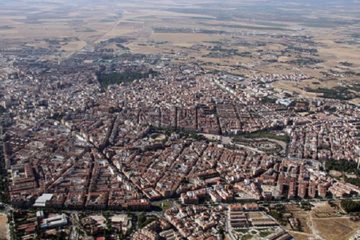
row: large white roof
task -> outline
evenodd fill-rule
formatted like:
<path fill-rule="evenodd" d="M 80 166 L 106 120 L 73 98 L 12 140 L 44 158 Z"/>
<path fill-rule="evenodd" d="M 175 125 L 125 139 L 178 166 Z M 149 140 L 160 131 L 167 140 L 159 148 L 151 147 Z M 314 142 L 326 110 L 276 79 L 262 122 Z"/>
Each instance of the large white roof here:
<path fill-rule="evenodd" d="M 36 200 L 33 206 L 38 207 L 45 207 L 47 201 L 51 200 L 51 199 L 53 195 L 54 194 L 45 193 L 43 194 L 39 197 Z"/>

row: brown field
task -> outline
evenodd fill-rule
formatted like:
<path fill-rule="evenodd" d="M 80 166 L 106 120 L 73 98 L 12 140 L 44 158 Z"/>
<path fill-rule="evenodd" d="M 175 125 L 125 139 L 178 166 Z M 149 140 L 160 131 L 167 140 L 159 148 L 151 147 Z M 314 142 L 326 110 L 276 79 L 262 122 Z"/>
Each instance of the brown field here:
<path fill-rule="evenodd" d="M 360 105 L 360 98 L 356 98 L 349 101 L 349 102 L 356 105 Z"/>
<path fill-rule="evenodd" d="M 323 203 L 316 204 L 316 207 L 312 209 L 311 213 L 314 218 L 333 218 L 341 216 L 342 211 L 341 210 L 338 206 L 339 203 L 336 203 L 336 207 L 334 207 L 330 206 L 327 202 L 323 202 Z"/>
<path fill-rule="evenodd" d="M 324 239 L 334 240 L 343 239 L 347 239 L 353 235 L 360 227 L 360 222 L 352 222 L 348 216 L 341 216 L 340 212 L 342 211 L 337 208 L 333 208 L 326 202 L 322 203 L 316 204 L 315 208 L 311 212 L 311 220 L 313 228 L 313 232 L 320 236 Z"/>
<path fill-rule="evenodd" d="M 9 229 L 8 231 L 7 216 L 4 214 L 0 214 L 0 240 L 6 240 L 10 239 L 8 237 L 8 233 Z"/>
<path fill-rule="evenodd" d="M 294 218 L 298 218 L 301 224 L 301 226 L 304 234 L 305 233 L 310 234 L 312 233 L 309 225 L 308 224 L 308 216 L 309 212 L 304 211 L 304 210 L 297 206 L 293 205 L 287 205 L 286 207 L 288 211 L 292 213 Z M 289 229 L 290 231 L 290 226 Z"/>
<path fill-rule="evenodd" d="M 308 240 L 313 238 L 314 236 L 311 234 L 304 233 L 300 232 L 290 231 L 288 232 L 297 240 Z"/>
<path fill-rule="evenodd" d="M 265 213 L 259 212 L 250 212 L 249 215 L 250 218 L 268 218 L 263 214 Z"/>
<path fill-rule="evenodd" d="M 330 240 L 347 239 L 353 235 L 360 227 L 360 223 L 351 221 L 349 218 L 343 217 L 345 218 L 338 218 L 318 219 L 314 219 L 314 226 L 323 238 L 324 239 Z"/>
<path fill-rule="evenodd" d="M 86 42 L 84 41 L 72 41 L 74 42 L 69 42 L 64 45 L 61 49 L 67 52 L 77 51 L 81 49 L 86 46 Z"/>
<path fill-rule="evenodd" d="M 305 211 L 297 206 L 293 205 L 287 205 L 286 207 L 288 211 L 292 213 L 295 218 L 298 218 L 301 223 L 302 228 L 302 232 L 292 231 L 289 226 L 287 228 L 292 235 L 297 239 L 314 239 L 316 238 L 321 239 L 332 240 L 347 239 L 353 235 L 360 227 L 360 222 L 352 222 L 348 216 L 342 216 L 337 208 L 332 207 L 326 202 L 321 203 L 316 203 L 311 211 Z"/>
<path fill-rule="evenodd" d="M 332 170 L 328 173 L 332 176 L 335 177 L 341 177 L 342 175 L 342 173 L 340 171 Z"/>

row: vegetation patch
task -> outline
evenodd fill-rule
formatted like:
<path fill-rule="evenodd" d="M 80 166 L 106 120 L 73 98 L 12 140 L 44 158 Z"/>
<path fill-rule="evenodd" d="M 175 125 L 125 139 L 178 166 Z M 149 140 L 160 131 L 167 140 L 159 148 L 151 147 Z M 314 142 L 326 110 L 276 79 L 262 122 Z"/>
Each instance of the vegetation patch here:
<path fill-rule="evenodd" d="M 130 83 L 136 80 L 140 79 L 147 78 L 151 75 L 156 75 L 156 72 L 150 70 L 150 71 L 143 73 L 144 72 L 132 71 L 121 72 L 105 73 L 99 73 L 97 74 L 97 78 L 102 88 L 106 88 L 110 85 L 125 83 Z"/>
<path fill-rule="evenodd" d="M 300 66 L 306 66 L 318 64 L 318 63 L 322 63 L 323 61 L 319 59 L 309 58 L 302 58 L 298 59 L 292 60 L 287 63 L 292 64 Z"/>
<path fill-rule="evenodd" d="M 235 142 L 241 141 L 242 138 L 248 138 L 252 139 L 259 138 L 263 138 L 272 139 L 285 142 L 285 143 L 289 143 L 290 141 L 290 137 L 287 135 L 279 135 L 269 131 L 264 130 L 262 131 L 258 131 L 251 133 L 245 133 L 241 135 L 233 137 Z"/>
<path fill-rule="evenodd" d="M 310 92 L 322 94 L 322 96 L 321 97 L 330 99 L 349 100 L 350 100 L 357 97 L 357 96 L 358 95 L 351 91 L 351 89 L 347 87 L 337 86 L 339 87 L 331 88 L 306 88 L 305 90 L 308 92 Z"/>
<path fill-rule="evenodd" d="M 345 176 L 344 178 L 345 182 L 355 185 L 360 187 L 360 171 L 357 167 L 357 163 L 353 161 L 343 160 L 327 160 L 325 163 L 326 170 L 329 172 L 332 170 L 333 170 L 346 173 L 347 174 L 353 174 L 357 176 L 358 177 L 352 177 L 352 178 Z"/>
<path fill-rule="evenodd" d="M 281 225 L 285 226 L 287 224 L 288 220 L 288 213 L 284 205 L 278 204 L 270 209 L 269 214 L 271 216 L 278 221 Z"/>
<path fill-rule="evenodd" d="M 360 170 L 358 169 L 357 168 L 357 163 L 353 161 L 343 160 L 335 160 L 331 159 L 333 160 L 328 160 L 325 162 L 325 166 L 327 171 L 333 170 L 347 173 L 351 174 L 355 174 L 358 176 L 360 176 Z"/>
<path fill-rule="evenodd" d="M 262 231 L 259 233 L 260 237 L 264 238 L 271 234 L 273 232 L 269 231 Z"/>
<path fill-rule="evenodd" d="M 358 202 L 351 200 L 342 200 L 341 202 L 341 206 L 347 213 L 360 212 L 360 202 Z"/>
<path fill-rule="evenodd" d="M 140 228 L 140 229 L 144 227 L 154 221 L 157 220 L 157 217 L 153 216 L 146 216 L 145 213 L 141 213 L 138 217 L 138 228 Z"/>

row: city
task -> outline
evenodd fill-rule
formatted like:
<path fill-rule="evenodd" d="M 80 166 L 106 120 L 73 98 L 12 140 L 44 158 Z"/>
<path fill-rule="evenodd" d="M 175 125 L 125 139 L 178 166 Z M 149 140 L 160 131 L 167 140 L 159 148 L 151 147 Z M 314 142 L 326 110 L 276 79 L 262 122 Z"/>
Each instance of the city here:
<path fill-rule="evenodd" d="M 13 42 L 6 38 L 0 44 L 1 176 L 0 196 L 3 218 L 8 225 L 4 239 L 187 239 L 195 240 L 230 239 L 360 239 L 360 153 L 359 58 L 354 56 L 352 64 L 340 58 L 337 69 L 323 63 L 321 44 L 309 35 L 310 30 L 300 28 L 284 30 L 282 26 L 262 29 L 258 26 L 230 36 L 221 28 L 201 28 L 173 27 L 171 20 L 168 27 L 151 25 L 155 34 L 203 34 L 214 35 L 213 46 L 207 46 L 208 53 L 202 52 L 207 39 L 189 47 L 184 43 L 169 49 L 139 53 L 136 47 L 142 46 L 144 39 L 130 34 L 119 37 L 109 34 L 74 51 L 62 50 L 63 41 L 74 41 L 71 37 L 64 39 L 45 39 L 47 47 L 38 47 Z M 247 41 L 255 31 L 271 31 L 269 35 L 260 32 L 256 48 L 263 46 L 261 41 L 269 41 L 277 45 L 285 41 L 288 46 L 280 51 L 273 46 L 260 51 L 245 51 L 228 49 L 237 45 L 255 47 Z M 131 19 L 144 18 L 131 3 L 123 7 L 133 15 Z M 155 42 L 149 40 L 146 44 L 155 48 L 167 43 Z M 342 83 L 327 89 L 336 78 Z M 248 59 L 241 63 L 233 63 L 239 57 Z M 180 19 L 183 9 L 174 7 Z M 359 25 L 359 17 L 355 17 L 353 28 Z M 196 52 L 203 54 L 199 59 L 193 56 Z M 334 232 L 327 232 L 332 223 Z M 273 64 L 281 65 L 278 72 Z M 256 69 L 275 69 L 270 72 Z M 215 58 L 224 59 L 220 64 Z M 0 32 L 12 27 L 0 28 Z M 284 58 L 293 60 L 283 63 Z M 163 14 L 168 13 L 164 5 Z"/>

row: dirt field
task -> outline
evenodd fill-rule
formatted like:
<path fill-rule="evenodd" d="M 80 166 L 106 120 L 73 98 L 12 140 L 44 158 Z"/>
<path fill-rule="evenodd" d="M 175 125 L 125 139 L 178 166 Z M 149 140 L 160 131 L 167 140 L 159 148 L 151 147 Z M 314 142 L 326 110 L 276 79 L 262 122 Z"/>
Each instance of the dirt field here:
<path fill-rule="evenodd" d="M 314 236 L 311 234 L 304 233 L 300 232 L 289 231 L 290 234 L 297 240 L 308 240 L 313 238 Z"/>
<path fill-rule="evenodd" d="M 302 227 L 302 232 L 293 231 L 288 227 L 289 232 L 297 239 L 303 240 L 308 239 L 315 239 L 334 240 L 347 239 L 353 235 L 360 227 L 360 222 L 355 222 L 351 221 L 349 217 L 345 215 L 336 207 L 332 207 L 326 201 L 321 203 L 316 203 L 311 211 L 305 211 L 299 207 L 294 205 L 287 205 L 286 207 L 288 211 L 292 213 L 294 217 L 299 219 Z"/>
<path fill-rule="evenodd" d="M 308 216 L 309 212 L 304 211 L 304 210 L 297 206 L 293 205 L 287 205 L 286 207 L 288 211 L 292 213 L 294 218 L 295 218 L 299 219 L 303 233 L 309 234 L 313 233 L 312 232 L 309 225 L 308 224 Z M 290 231 L 290 228 L 289 229 Z"/>
<path fill-rule="evenodd" d="M 0 214 L 0 240 L 6 240 L 10 239 L 8 237 L 8 231 L 7 216 L 3 214 Z"/>
<path fill-rule="evenodd" d="M 326 202 L 323 203 L 316 204 L 315 208 L 313 208 L 309 217 L 312 224 L 312 231 L 316 234 L 324 239 L 328 240 L 332 240 L 347 239 L 353 235 L 357 231 L 360 229 L 360 222 L 355 222 L 350 220 L 349 216 L 343 215 L 342 211 L 337 207 L 332 207 Z M 339 204 L 337 203 L 334 205 L 336 206 Z"/>
<path fill-rule="evenodd" d="M 336 217 L 338 218 L 333 218 L 313 219 L 314 224 L 314 228 L 316 228 L 319 233 L 320 236 L 327 240 L 332 240 L 347 239 L 353 235 L 360 227 L 360 223 L 351 221 L 348 217 L 341 217 L 343 218 Z"/>

